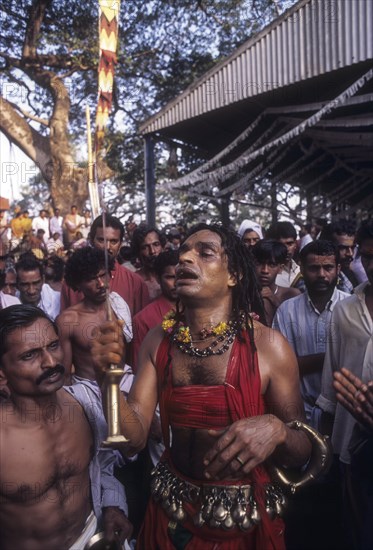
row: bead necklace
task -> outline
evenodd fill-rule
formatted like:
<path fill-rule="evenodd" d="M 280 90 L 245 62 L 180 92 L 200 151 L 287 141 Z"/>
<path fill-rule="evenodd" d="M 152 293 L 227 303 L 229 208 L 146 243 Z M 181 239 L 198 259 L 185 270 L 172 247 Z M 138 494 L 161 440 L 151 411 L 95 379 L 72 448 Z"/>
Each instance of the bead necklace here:
<path fill-rule="evenodd" d="M 236 335 L 236 331 L 233 331 L 225 336 L 220 336 L 215 339 L 210 345 L 203 349 L 198 348 L 193 345 L 192 342 L 186 343 L 180 342 L 177 338 L 173 337 L 172 340 L 181 351 L 191 356 L 199 357 L 200 358 L 221 355 L 228 350 L 230 345 L 233 341 Z M 218 349 L 214 349 L 220 342 L 225 342 Z"/>
<path fill-rule="evenodd" d="M 203 349 L 198 348 L 193 345 L 189 327 L 184 325 L 182 321 L 178 321 L 178 327 L 176 327 L 175 312 L 170 312 L 165 317 L 162 323 L 162 327 L 165 332 L 171 335 L 171 339 L 182 352 L 191 356 L 202 357 L 207 357 L 222 354 L 228 350 L 230 345 L 233 341 L 237 333 L 238 326 L 237 321 L 221 322 L 214 327 L 204 328 L 200 331 L 200 336 L 203 341 L 210 336 L 216 336 L 216 338 L 210 345 Z M 220 343 L 221 347 L 217 347 Z"/>

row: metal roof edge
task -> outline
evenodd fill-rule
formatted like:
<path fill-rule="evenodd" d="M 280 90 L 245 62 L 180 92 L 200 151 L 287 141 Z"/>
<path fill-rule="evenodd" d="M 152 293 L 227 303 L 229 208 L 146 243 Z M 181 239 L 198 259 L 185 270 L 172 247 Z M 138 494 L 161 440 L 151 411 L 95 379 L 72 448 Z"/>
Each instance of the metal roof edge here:
<path fill-rule="evenodd" d="M 289 8 L 282 14 L 256 34 L 248 39 L 231 53 L 212 67 L 201 76 L 193 82 L 182 92 L 175 98 L 168 102 L 165 106 L 139 125 L 139 133 L 143 134 L 147 133 L 143 130 L 161 115 L 173 106 L 177 104 L 182 98 L 187 96 L 192 91 L 211 76 L 216 73 L 233 59 L 237 57 L 255 43 L 260 41 L 265 35 L 273 30 L 276 26 L 280 24 L 295 12 L 299 11 L 302 7 L 308 3 L 311 3 L 315 0 L 301 0 Z"/>

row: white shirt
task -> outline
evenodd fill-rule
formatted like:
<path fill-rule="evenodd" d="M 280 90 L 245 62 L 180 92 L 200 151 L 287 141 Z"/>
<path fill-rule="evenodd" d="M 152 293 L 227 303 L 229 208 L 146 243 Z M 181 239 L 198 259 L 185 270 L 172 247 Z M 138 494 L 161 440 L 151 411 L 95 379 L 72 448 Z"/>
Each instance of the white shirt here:
<path fill-rule="evenodd" d="M 293 281 L 297 278 L 300 273 L 300 268 L 298 264 L 293 260 L 291 260 L 291 264 L 289 272 L 286 268 L 283 268 L 282 272 L 277 275 L 275 281 L 276 285 L 288 288 L 292 286 Z"/>
<path fill-rule="evenodd" d="M 48 284 L 44 283 L 42 286 L 41 295 L 41 299 L 37 306 L 41 309 L 54 321 L 60 312 L 60 292 L 53 290 Z"/>
<path fill-rule="evenodd" d="M 356 287 L 353 294 L 335 307 L 332 317 L 322 376 L 321 394 L 317 400 L 317 405 L 323 410 L 335 416 L 332 437 L 334 452 L 340 455 L 340 460 L 345 463 L 350 463 L 350 454 L 348 450 L 353 430 L 357 422 L 345 408 L 337 402 L 333 385 L 333 372 L 342 368 L 346 368 L 365 382 L 373 379 L 373 321 L 365 302 L 365 288 L 369 285 L 368 281 Z"/>
<path fill-rule="evenodd" d="M 284 301 L 278 308 L 274 317 L 272 327 L 280 331 L 290 344 L 297 356 L 301 357 L 314 354 L 325 353 L 333 309 L 338 302 L 347 298 L 351 295 L 335 289 L 332 296 L 323 311 L 319 312 L 312 302 L 307 291 L 297 296 Z M 320 393 L 321 387 L 321 372 L 315 372 L 301 376 L 301 394 L 304 402 L 307 421 L 311 423 L 311 416 L 317 399 Z"/>
<path fill-rule="evenodd" d="M 130 310 L 128 305 L 126 301 L 116 292 L 113 291 L 109 293 L 109 298 L 110 304 L 116 315 L 119 319 L 124 321 L 123 329 L 123 334 L 125 338 L 127 343 L 131 342 L 133 338 L 132 321 Z"/>
<path fill-rule="evenodd" d="M 63 221 L 63 217 L 61 216 L 54 216 L 50 218 L 49 226 L 50 228 L 50 235 L 53 236 L 55 232 L 59 233 L 61 239 L 63 235 L 63 226 L 62 228 Z"/>
<path fill-rule="evenodd" d="M 45 232 L 43 238 L 44 242 L 46 243 L 50 236 L 49 229 L 49 218 L 47 217 L 41 218 L 43 217 L 37 216 L 32 221 L 32 228 L 36 234 L 39 229 L 43 229 Z"/>
<path fill-rule="evenodd" d="M 356 248 L 354 258 L 350 265 L 351 270 L 353 271 L 359 283 L 359 284 L 367 281 L 368 279 L 365 270 L 362 265 L 360 255 L 356 254 Z"/>
<path fill-rule="evenodd" d="M 0 291 L 0 301 L 1 309 L 4 309 L 12 305 L 21 304 L 20 300 L 16 297 L 11 295 L 6 294 L 2 291 Z"/>
<path fill-rule="evenodd" d="M 308 244 L 314 241 L 310 234 L 307 234 L 301 238 L 299 242 L 299 252 L 303 248 Z"/>

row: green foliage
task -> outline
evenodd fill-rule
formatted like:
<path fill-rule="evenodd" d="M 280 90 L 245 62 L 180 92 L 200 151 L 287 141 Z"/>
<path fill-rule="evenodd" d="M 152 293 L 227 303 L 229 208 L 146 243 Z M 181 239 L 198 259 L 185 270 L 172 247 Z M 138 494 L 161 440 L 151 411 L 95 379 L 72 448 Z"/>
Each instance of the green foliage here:
<path fill-rule="evenodd" d="M 106 140 L 107 154 L 105 159 L 116 175 L 110 183 L 110 203 L 112 208 L 123 210 L 130 205 L 139 209 L 139 215 L 144 216 L 143 161 L 143 144 L 138 132 L 139 124 L 157 111 L 211 67 L 275 17 L 278 9 L 283 9 L 290 0 L 154 0 L 150 1 L 128 0 L 121 3 L 118 60 L 116 68 L 113 107 Z M 7 85 L 16 83 L 18 92 L 6 98 L 22 106 L 35 117 L 49 118 L 54 108 L 51 95 L 35 77 L 35 70 L 52 72 L 59 77 L 68 89 L 71 103 L 70 116 L 71 140 L 78 154 L 78 160 L 85 160 L 85 104 L 89 103 L 93 115 L 97 99 L 98 25 L 98 0 L 11 0 L 1 4 L 0 76 L 3 93 Z M 214 205 L 196 197 L 186 197 L 179 193 L 171 197 L 159 188 L 158 201 L 162 206 L 169 203 L 175 216 L 195 218 L 220 215 Z M 37 61 L 29 66 L 22 57 L 28 21 L 34 8 L 46 6 L 37 42 Z M 186 173 L 203 161 L 202 153 L 195 150 L 178 148 L 178 174 Z M 157 181 L 162 182 L 167 178 L 167 154 L 172 144 L 157 145 Z M 47 135 L 49 129 L 33 120 L 32 125 L 43 135 Z"/>

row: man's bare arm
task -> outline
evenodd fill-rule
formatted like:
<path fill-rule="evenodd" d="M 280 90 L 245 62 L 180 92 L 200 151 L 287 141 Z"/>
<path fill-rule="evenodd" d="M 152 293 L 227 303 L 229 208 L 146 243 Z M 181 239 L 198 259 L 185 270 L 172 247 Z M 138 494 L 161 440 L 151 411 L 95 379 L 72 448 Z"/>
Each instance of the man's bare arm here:
<path fill-rule="evenodd" d="M 304 404 L 300 394 L 299 372 L 297 359 L 293 350 L 284 337 L 277 331 L 269 329 L 270 333 L 271 344 L 263 348 L 263 354 L 270 367 L 269 383 L 265 396 L 265 400 L 274 416 L 285 428 L 285 440 L 277 445 L 272 457 L 276 462 L 286 467 L 295 467 L 304 465 L 310 456 L 311 446 L 308 437 L 303 433 L 287 427 L 286 424 L 294 420 L 305 421 Z"/>
<path fill-rule="evenodd" d="M 127 400 L 121 394 L 120 405 L 120 415 L 121 433 L 130 441 L 121 448 L 121 452 L 130 455 L 135 454 L 145 447 L 158 398 L 157 391 L 157 380 L 155 368 L 155 359 L 159 343 L 163 335 L 162 329 L 158 327 L 148 333 L 140 349 L 139 356 L 139 368 Z M 118 364 L 124 353 L 124 346 L 119 322 L 110 322 L 100 327 L 97 337 L 93 340 L 92 349 L 92 355 L 94 359 L 96 371 L 101 384 L 103 393 L 105 393 L 105 378 L 104 373 L 110 363 Z"/>

